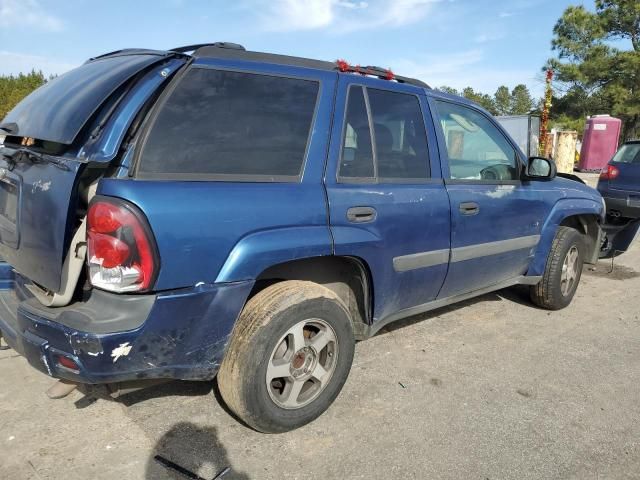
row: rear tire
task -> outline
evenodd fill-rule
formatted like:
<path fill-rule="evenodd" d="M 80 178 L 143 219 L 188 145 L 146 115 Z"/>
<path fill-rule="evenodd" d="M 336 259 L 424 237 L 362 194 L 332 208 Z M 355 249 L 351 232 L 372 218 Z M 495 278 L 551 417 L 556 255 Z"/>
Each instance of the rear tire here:
<path fill-rule="evenodd" d="M 341 390 L 348 376 L 354 355 L 355 342 L 349 314 L 343 303 L 330 289 L 314 283 L 303 281 L 284 281 L 266 288 L 247 302 L 234 329 L 228 349 L 218 374 L 219 390 L 228 407 L 245 423 L 256 430 L 267 433 L 285 432 L 302 426 L 316 419 L 330 406 Z"/>
<path fill-rule="evenodd" d="M 533 303 L 542 308 L 550 310 L 558 310 L 564 308 L 570 304 L 575 293 L 580 280 L 584 262 L 585 248 L 583 237 L 577 230 L 564 226 L 560 226 L 557 231 L 548 256 L 542 280 L 530 289 L 530 296 Z"/>

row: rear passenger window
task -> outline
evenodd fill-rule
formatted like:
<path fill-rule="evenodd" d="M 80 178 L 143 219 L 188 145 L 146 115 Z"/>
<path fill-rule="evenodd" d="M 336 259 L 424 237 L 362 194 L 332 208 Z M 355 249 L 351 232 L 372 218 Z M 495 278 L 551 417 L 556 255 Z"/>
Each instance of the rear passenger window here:
<path fill-rule="evenodd" d="M 378 177 L 382 179 L 424 179 L 428 177 L 428 153 L 425 128 L 418 98 L 412 95 L 373 89 L 367 89 L 373 121 L 378 173 Z"/>
<path fill-rule="evenodd" d="M 222 179 L 243 179 L 261 181 L 296 181 L 301 175 L 320 85 L 315 81 L 193 67 L 179 83 L 162 106 L 151 127 L 139 158 L 138 174 L 142 177 L 167 176 L 178 178 L 206 176 Z"/>
<path fill-rule="evenodd" d="M 345 128 L 340 170 L 339 175 L 344 178 L 366 178 L 373 179 L 375 175 L 372 145 L 366 104 L 363 87 L 352 87 L 349 91 L 347 105 L 347 109 L 345 121 Z"/>
<path fill-rule="evenodd" d="M 349 90 L 343 138 L 342 152 L 339 171 L 339 178 L 344 181 L 368 181 L 423 180 L 429 177 L 429 161 L 425 127 L 418 98 L 413 95 L 367 88 L 353 85 Z M 374 140 L 375 149 L 372 146 L 372 136 Z"/>

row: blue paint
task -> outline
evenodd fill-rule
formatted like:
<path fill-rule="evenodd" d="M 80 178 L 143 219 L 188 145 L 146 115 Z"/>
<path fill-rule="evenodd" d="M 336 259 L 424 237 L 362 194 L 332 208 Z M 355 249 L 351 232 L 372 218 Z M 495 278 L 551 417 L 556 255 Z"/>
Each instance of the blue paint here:
<path fill-rule="evenodd" d="M 170 57 L 148 71 L 117 107 L 98 138 L 90 141 L 80 135 L 67 155 L 70 170 L 62 171 L 50 165 L 16 167 L 22 190 L 20 229 L 20 249 L 10 247 L 11 237 L 5 235 L 0 254 L 23 275 L 55 291 L 59 285 L 61 264 L 69 242 L 68 211 L 75 210 L 74 186 L 88 164 L 70 160 L 76 155 L 100 164 L 119 158 L 119 173 L 99 181 L 97 194 L 125 199 L 142 210 L 156 239 L 161 265 L 154 289 L 155 301 L 148 316 L 133 330 L 100 335 L 87 331 L 76 331 L 16 306 L 14 318 L 0 318 L 0 326 L 8 341 L 36 367 L 54 376 L 93 384 L 144 378 L 206 379 L 215 375 L 234 324 L 260 273 L 275 265 L 293 260 L 333 255 L 358 258 L 370 273 L 371 322 L 381 321 L 400 311 L 441 298 L 477 290 L 523 274 L 535 276 L 541 275 L 557 226 L 570 215 L 587 214 L 602 218 L 603 209 L 599 193 L 577 182 L 559 178 L 549 181 L 515 181 L 508 183 L 450 182 L 445 142 L 432 101 L 438 97 L 477 108 L 468 101 L 414 86 L 350 74 L 250 61 L 198 58 L 192 62 L 210 67 L 311 79 L 320 82 L 320 97 L 300 182 L 282 183 L 145 180 L 135 178 L 129 169 L 134 155 L 130 148 L 124 158 L 116 157 L 131 122 L 146 100 L 165 83 L 160 70 L 178 71 L 186 61 Z M 336 181 L 347 89 L 352 84 L 413 94 L 418 99 L 426 126 L 431 178 L 424 182 L 380 183 L 343 183 Z M 539 236 L 538 245 L 452 262 L 450 257 L 466 247 Z M 393 259 L 437 251 L 443 259 L 425 267 L 396 271 Z M 18 284 L 26 280 L 5 264 L 0 264 L 0 286 L 24 293 Z M 372 222 L 352 223 L 346 216 L 350 207 L 373 207 L 377 217 Z M 66 354 L 81 366 L 79 375 L 56 368 L 53 355 Z M 480 209 L 478 215 L 462 216 L 458 204 L 475 201 Z M 103 353 L 94 356 L 78 347 L 77 339 L 100 345 Z M 132 351 L 114 362 L 111 353 L 127 343 Z M 50 178 L 52 187 L 47 192 L 37 191 L 36 181 Z M 523 167 L 527 161 L 519 151 Z"/>
<path fill-rule="evenodd" d="M 99 137 L 95 145 L 91 145 L 83 153 L 90 162 L 109 162 L 114 158 L 135 116 L 141 108 L 157 90 L 166 81 L 181 67 L 185 64 L 185 60 L 174 58 L 161 63 L 155 67 L 133 86 L 131 90 L 118 106 L 113 115 L 104 127 L 104 134 Z"/>
<path fill-rule="evenodd" d="M 38 283 L 53 291 L 58 291 L 64 258 L 70 239 L 69 212 L 76 208 L 76 196 L 73 191 L 77 175 L 84 168 L 84 164 L 70 160 L 66 171 L 47 164 L 18 163 L 13 170 L 7 173 L 7 178 L 17 185 L 17 199 L 18 213 L 16 222 L 7 228 L 5 223 L 5 231 L 0 237 L 0 256 L 18 270 L 30 278 L 37 279 Z"/>
<path fill-rule="evenodd" d="M 215 285 L 205 284 L 187 289 L 164 292 L 158 295 L 148 317 L 139 328 L 129 331 L 98 335 L 74 330 L 31 313 L 19 306 L 15 317 L 0 317 L 0 327 L 8 344 L 25 357 L 33 367 L 57 377 L 87 383 L 108 383 L 140 379 L 173 378 L 188 380 L 200 380 L 213 378 L 219 366 L 238 313 L 253 285 L 251 281 Z M 80 366 L 80 372 L 76 374 L 59 367 L 55 355 L 62 355 L 72 359 Z M 131 351 L 116 360 L 112 353 L 123 345 L 131 345 Z M 99 350 L 91 352 L 84 350 L 82 346 L 88 344 L 99 345 Z M 19 288 L 15 288 L 15 292 L 24 292 Z"/>

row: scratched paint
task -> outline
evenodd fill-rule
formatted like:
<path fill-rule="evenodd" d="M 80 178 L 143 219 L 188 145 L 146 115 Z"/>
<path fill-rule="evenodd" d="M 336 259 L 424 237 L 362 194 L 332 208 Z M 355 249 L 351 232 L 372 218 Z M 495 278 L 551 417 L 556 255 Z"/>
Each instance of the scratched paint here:
<path fill-rule="evenodd" d="M 49 190 L 51 186 L 51 181 L 44 182 L 41 180 L 35 181 L 32 187 L 32 193 L 34 193 L 38 190 L 45 192 Z"/>
<path fill-rule="evenodd" d="M 491 198 L 500 198 L 505 197 L 515 192 L 515 185 L 505 185 L 503 186 L 498 186 L 495 190 L 487 192 L 486 195 Z"/>
<path fill-rule="evenodd" d="M 111 357 L 113 357 L 113 363 L 114 363 L 120 358 L 126 356 L 128 356 L 132 348 L 128 341 L 127 343 L 120 344 L 120 346 L 114 349 L 111 353 Z"/>

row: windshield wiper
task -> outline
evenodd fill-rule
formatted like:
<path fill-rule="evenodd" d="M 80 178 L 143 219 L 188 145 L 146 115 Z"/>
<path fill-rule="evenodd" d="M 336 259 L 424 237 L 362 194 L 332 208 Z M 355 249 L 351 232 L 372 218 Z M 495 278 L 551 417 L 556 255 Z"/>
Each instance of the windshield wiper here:
<path fill-rule="evenodd" d="M 16 149 L 10 149 L 5 147 L 3 150 L 13 150 L 8 153 L 2 150 L 2 155 L 9 165 L 9 170 L 12 170 L 16 164 L 25 161 L 33 163 L 49 163 L 63 170 L 70 170 L 70 169 L 66 161 L 56 157 L 41 153 L 35 152 L 24 147 Z"/>

